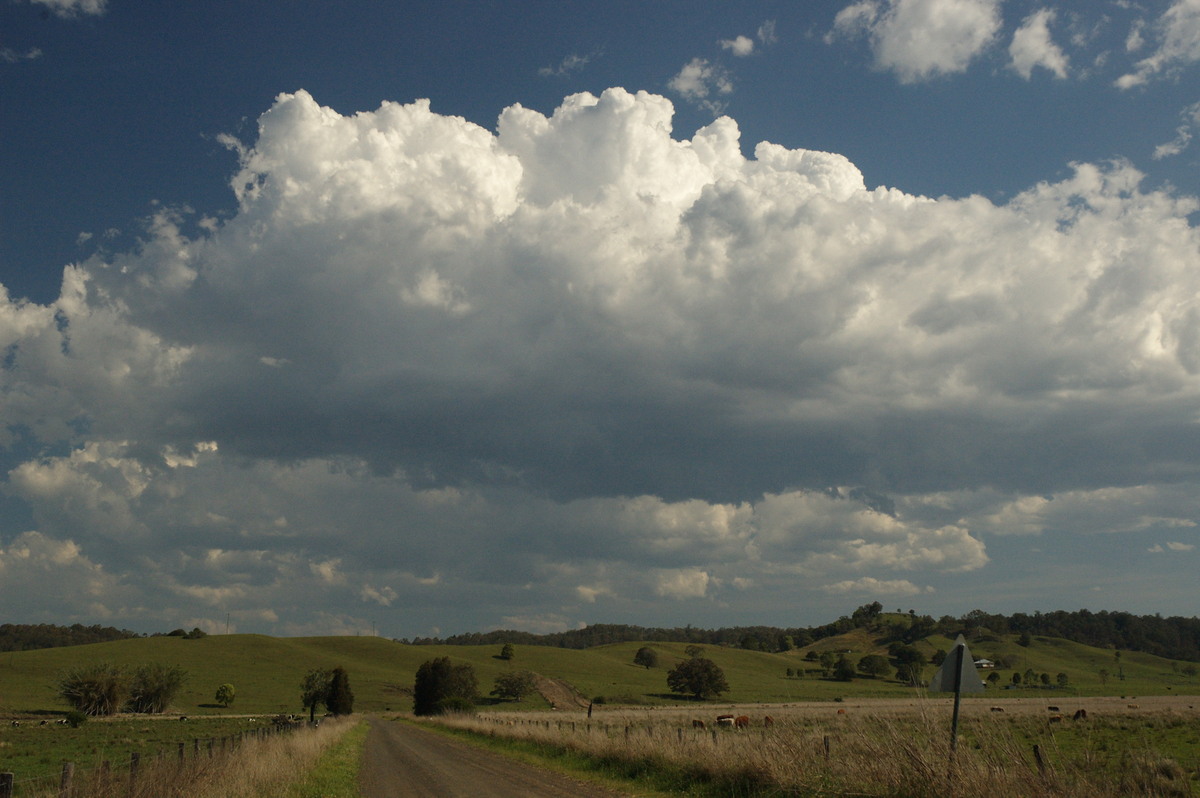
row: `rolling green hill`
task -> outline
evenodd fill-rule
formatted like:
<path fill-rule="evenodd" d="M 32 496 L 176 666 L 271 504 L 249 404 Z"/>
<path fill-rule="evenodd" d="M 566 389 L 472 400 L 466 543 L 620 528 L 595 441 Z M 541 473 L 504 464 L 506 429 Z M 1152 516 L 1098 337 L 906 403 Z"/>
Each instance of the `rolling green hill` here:
<path fill-rule="evenodd" d="M 219 684 L 234 683 L 238 696 L 228 712 L 255 714 L 301 711 L 298 686 L 307 670 L 341 665 L 349 671 L 357 711 L 409 711 L 414 673 L 423 661 L 440 656 L 471 664 L 476 670 L 481 694 L 487 694 L 496 675 L 508 669 L 522 669 L 565 680 L 590 699 L 602 696 L 609 702 L 677 703 L 682 700 L 669 694 L 665 679 L 668 669 L 685 657 L 685 643 L 650 643 L 660 654 L 660 666 L 649 670 L 632 663 L 640 643 L 624 642 L 581 650 L 518 645 L 511 663 L 498 658 L 499 646 L 408 645 L 374 637 L 277 638 L 255 635 L 213 635 L 191 640 L 175 637 L 139 638 L 87 645 L 0 654 L 0 714 L 22 714 L 66 710 L 56 691 L 57 676 L 71 667 L 90 662 L 109 662 L 131 666 L 153 662 L 181 666 L 189 676 L 172 709 L 189 714 L 224 713 L 213 699 Z M 1002 686 L 1010 683 L 1013 670 L 1049 674 L 1053 684 L 1059 672 L 1068 675 L 1067 695 L 1200 694 L 1200 678 L 1184 674 L 1188 665 L 1137 652 L 1114 652 L 1055 638 L 1034 638 L 1027 648 L 1017 644 L 1016 636 L 991 636 L 970 645 L 973 655 L 1013 661 L 1011 667 L 1000 669 Z M 721 699 L 736 702 L 781 702 L 876 696 L 908 696 L 914 691 L 892 679 L 857 678 L 847 683 L 820 678 L 819 665 L 804 658 L 809 650 L 844 652 L 854 661 L 869 653 L 886 653 L 886 645 L 860 628 L 784 654 L 705 645 L 705 654 L 723 669 L 732 690 Z M 951 640 L 936 635 L 916 643 L 927 654 L 951 648 Z M 1042 694 L 1039 688 L 1008 690 L 989 688 L 988 698 Z M 539 708 L 547 706 L 539 697 L 518 704 L 505 703 L 499 707 Z M 802 678 L 787 678 L 788 668 L 803 673 Z M 1110 673 L 1105 684 L 1099 675 L 1102 668 Z"/>

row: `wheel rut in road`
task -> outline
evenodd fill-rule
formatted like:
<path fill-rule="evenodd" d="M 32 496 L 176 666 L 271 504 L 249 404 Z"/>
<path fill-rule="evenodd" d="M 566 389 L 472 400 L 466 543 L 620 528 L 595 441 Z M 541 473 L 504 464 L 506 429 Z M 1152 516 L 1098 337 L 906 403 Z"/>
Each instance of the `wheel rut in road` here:
<path fill-rule="evenodd" d="M 371 717 L 360 776 L 360 790 L 365 798 L 524 798 L 544 796 L 548 798 L 612 798 L 623 794 L 598 787 L 555 772 L 537 768 L 405 722 L 390 722 Z"/>

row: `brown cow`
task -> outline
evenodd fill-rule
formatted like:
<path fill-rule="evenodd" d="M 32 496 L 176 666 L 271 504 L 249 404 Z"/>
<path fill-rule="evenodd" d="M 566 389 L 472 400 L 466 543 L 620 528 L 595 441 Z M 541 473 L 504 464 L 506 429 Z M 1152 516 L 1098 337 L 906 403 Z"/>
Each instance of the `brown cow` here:
<path fill-rule="evenodd" d="M 769 728 L 774 725 L 774 719 L 769 715 L 764 716 L 764 726 Z"/>
<path fill-rule="evenodd" d="M 734 725 L 734 716 L 730 715 L 722 715 L 717 717 L 717 725 L 720 727 L 727 727 L 732 728 Z"/>
<path fill-rule="evenodd" d="M 735 729 L 744 729 L 748 728 L 750 724 L 750 720 L 748 716 L 743 715 L 735 718 L 734 721 L 734 725 Z"/>
<path fill-rule="evenodd" d="M 1063 715 L 1059 714 L 1049 716 L 1049 722 L 1054 723 L 1063 722 Z"/>
<path fill-rule="evenodd" d="M 1088 716 L 1086 709 L 1079 708 L 1073 715 L 1073 720 L 1086 720 Z"/>
<path fill-rule="evenodd" d="M 706 730 L 706 725 L 704 721 L 697 719 L 692 719 L 692 725 L 693 729 Z"/>
<path fill-rule="evenodd" d="M 1004 712 L 1004 708 L 997 706 L 993 706 L 989 708 L 991 712 Z"/>

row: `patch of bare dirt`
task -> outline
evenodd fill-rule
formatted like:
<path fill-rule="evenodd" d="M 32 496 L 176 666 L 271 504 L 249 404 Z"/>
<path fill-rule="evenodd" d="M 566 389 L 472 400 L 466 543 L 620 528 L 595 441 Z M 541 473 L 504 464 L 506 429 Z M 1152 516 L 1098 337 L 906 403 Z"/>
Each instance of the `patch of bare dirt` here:
<path fill-rule="evenodd" d="M 590 701 L 577 691 L 570 683 L 563 680 L 543 676 L 539 674 L 534 674 L 536 689 L 551 706 L 556 709 L 585 709 L 590 705 Z"/>

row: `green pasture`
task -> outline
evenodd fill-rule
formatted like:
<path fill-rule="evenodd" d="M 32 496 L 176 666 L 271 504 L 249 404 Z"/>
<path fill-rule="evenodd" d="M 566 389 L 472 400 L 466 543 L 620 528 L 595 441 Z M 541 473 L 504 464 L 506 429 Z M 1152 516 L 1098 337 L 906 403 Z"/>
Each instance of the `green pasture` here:
<path fill-rule="evenodd" d="M 114 772 L 128 770 L 131 753 L 139 753 L 145 759 L 159 755 L 177 756 L 180 742 L 184 744 L 186 757 L 195 756 L 196 740 L 200 741 L 201 755 L 207 755 L 208 740 L 214 740 L 215 748 L 221 739 L 270 725 L 269 718 L 191 718 L 185 723 L 173 717 L 133 717 L 87 721 L 77 728 L 49 723 L 39 726 L 39 719 L 26 719 L 16 728 L 6 721 L 0 729 L 0 771 L 14 773 L 20 781 L 59 776 L 64 762 L 73 762 L 78 769 L 93 769 L 108 760 Z"/>
<path fill-rule="evenodd" d="M 198 639 L 175 637 L 138 638 L 83 646 L 0 653 L 0 717 L 33 716 L 64 712 L 68 708 L 56 693 L 57 677 L 71 667 L 90 662 L 109 662 L 131 666 L 152 663 L 181 666 L 188 678 L 169 711 L 192 715 L 301 713 L 299 684 L 309 669 L 342 666 L 349 672 L 357 712 L 403 712 L 411 709 L 411 690 L 416 669 L 426 660 L 441 656 L 474 666 L 482 695 L 487 696 L 496 675 L 511 669 L 527 670 L 566 681 L 588 698 L 604 697 L 609 703 L 679 704 L 686 700 L 670 694 L 665 682 L 667 671 L 686 656 L 684 643 L 620 643 L 583 650 L 517 645 L 512 661 L 499 659 L 500 646 L 410 646 L 375 637 L 279 638 L 255 635 L 212 635 Z M 1200 693 L 1200 679 L 1182 674 L 1185 665 L 1145 654 L 1098 649 L 1058 639 L 1035 637 L 1029 647 L 1020 647 L 1012 637 L 971 643 L 972 654 L 995 659 L 1005 654 L 1017 660 L 1016 670 L 1049 673 L 1053 685 L 1059 672 L 1069 675 L 1066 691 L 1024 687 L 1012 690 L 988 688 L 989 699 L 1033 695 L 1163 695 Z M 705 655 L 724 670 L 731 689 L 721 701 L 757 703 L 910 696 L 912 689 L 889 678 L 858 678 L 846 683 L 821 678 L 819 664 L 805 660 L 806 648 L 779 654 L 703 645 Z M 860 631 L 823 640 L 812 649 L 845 652 L 854 661 L 870 653 L 887 653 L 884 643 Z M 660 665 L 649 670 L 633 663 L 634 652 L 643 644 L 659 651 Z M 215 690 L 226 681 L 236 687 L 236 700 L 227 710 L 215 704 Z M 535 695 L 520 704 L 504 702 L 496 708 L 539 709 L 548 705 Z M 928 653 L 953 647 L 949 639 L 934 637 L 918 645 Z M 1001 686 L 1010 684 L 1013 669 L 1000 670 Z M 787 678 L 787 669 L 802 672 L 802 678 Z M 1102 668 L 1110 673 L 1106 684 L 1099 679 Z M 933 666 L 926 666 L 926 679 L 933 674 Z"/>

